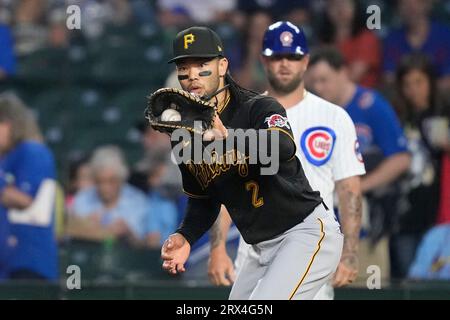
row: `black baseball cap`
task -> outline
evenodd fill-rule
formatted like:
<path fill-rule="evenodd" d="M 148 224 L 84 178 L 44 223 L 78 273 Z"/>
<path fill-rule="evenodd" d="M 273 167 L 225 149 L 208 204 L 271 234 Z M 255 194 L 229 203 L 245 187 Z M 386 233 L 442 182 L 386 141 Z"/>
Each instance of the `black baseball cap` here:
<path fill-rule="evenodd" d="M 179 32 L 173 42 L 173 52 L 174 58 L 168 61 L 168 63 L 176 62 L 177 60 L 190 57 L 203 58 L 213 58 L 221 56 L 224 56 L 222 41 L 216 32 L 206 27 L 195 26 Z"/>

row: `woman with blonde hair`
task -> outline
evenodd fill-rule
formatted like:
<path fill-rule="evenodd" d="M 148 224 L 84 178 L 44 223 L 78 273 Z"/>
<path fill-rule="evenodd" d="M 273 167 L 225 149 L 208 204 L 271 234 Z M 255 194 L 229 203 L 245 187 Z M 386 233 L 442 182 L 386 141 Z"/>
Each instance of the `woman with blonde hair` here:
<path fill-rule="evenodd" d="M 56 188 L 55 175 L 55 165 L 52 153 L 44 143 L 37 123 L 31 111 L 15 95 L 3 94 L 0 98 L 0 253 L 0 275 L 12 279 L 38 279 L 57 280 L 58 274 L 57 249 L 53 226 L 54 222 L 54 205 Z"/>

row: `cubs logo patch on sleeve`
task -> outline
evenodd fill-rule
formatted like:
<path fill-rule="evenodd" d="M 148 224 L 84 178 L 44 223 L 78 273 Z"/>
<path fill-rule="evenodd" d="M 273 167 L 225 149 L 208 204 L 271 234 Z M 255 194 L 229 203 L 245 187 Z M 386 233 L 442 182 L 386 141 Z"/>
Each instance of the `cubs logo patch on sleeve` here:
<path fill-rule="evenodd" d="M 331 157 L 334 147 L 336 139 L 336 135 L 334 131 L 330 128 L 326 127 L 313 127 L 308 129 L 302 134 L 300 144 L 303 152 L 307 160 L 314 165 L 319 166 L 323 165 L 328 162 Z"/>
<path fill-rule="evenodd" d="M 357 134 L 358 147 L 361 153 L 364 153 L 372 146 L 374 137 L 373 134 L 372 130 L 369 126 L 362 123 L 355 123 L 356 134 Z"/>
<path fill-rule="evenodd" d="M 357 139 L 355 142 L 355 154 L 359 162 L 364 163 L 362 154 L 360 149 L 360 145 L 358 141 Z"/>
<path fill-rule="evenodd" d="M 266 118 L 264 122 L 267 123 L 268 128 L 277 127 L 282 128 L 284 127 L 291 130 L 287 117 L 283 117 L 282 115 L 278 114 L 274 114 Z"/>

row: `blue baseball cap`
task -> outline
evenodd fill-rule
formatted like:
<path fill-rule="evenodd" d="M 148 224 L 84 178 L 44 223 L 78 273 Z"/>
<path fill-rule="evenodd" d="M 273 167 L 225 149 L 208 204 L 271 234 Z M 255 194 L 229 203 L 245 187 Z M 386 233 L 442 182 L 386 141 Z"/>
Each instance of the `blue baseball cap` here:
<path fill-rule="evenodd" d="M 279 21 L 269 26 L 264 35 L 261 55 L 266 56 L 271 56 L 279 54 L 284 54 L 305 55 L 309 52 L 306 39 L 303 30 L 292 23 L 288 21 Z"/>

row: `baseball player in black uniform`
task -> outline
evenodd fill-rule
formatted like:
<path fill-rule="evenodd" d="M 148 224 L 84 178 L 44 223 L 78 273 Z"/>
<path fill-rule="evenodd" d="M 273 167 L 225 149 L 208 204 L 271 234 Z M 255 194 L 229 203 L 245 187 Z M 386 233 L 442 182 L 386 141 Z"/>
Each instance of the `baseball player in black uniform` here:
<path fill-rule="evenodd" d="M 247 258 L 232 288 L 230 299 L 311 299 L 320 288 L 335 272 L 342 251 L 343 237 L 333 214 L 328 212 L 318 192 L 312 190 L 306 178 L 299 160 L 295 155 L 296 149 L 284 108 L 273 98 L 257 94 L 239 86 L 228 73 L 228 61 L 224 56 L 224 48 L 218 35 L 210 29 L 203 27 L 192 27 L 179 33 L 173 43 L 174 57 L 170 62 L 176 62 L 179 81 L 183 89 L 203 97 L 207 96 L 217 103 L 217 114 L 214 121 L 214 131 L 204 135 L 204 140 L 222 140 L 225 147 L 229 139 L 236 139 L 228 133 L 232 129 L 255 130 L 258 141 L 267 141 L 266 152 L 280 163 L 278 171 L 270 175 L 261 174 L 262 163 L 252 164 L 250 157 L 259 147 L 259 143 L 253 145 L 247 141 L 243 147 L 230 149 L 215 157 L 215 163 L 187 161 L 179 165 L 182 175 L 184 191 L 189 197 L 186 215 L 179 229 L 166 240 L 162 249 L 163 268 L 174 274 L 185 271 L 184 264 L 189 256 L 190 248 L 215 222 L 222 203 L 226 206 L 233 220 L 246 242 L 252 245 L 252 251 Z M 183 141 L 187 149 L 195 144 Z M 278 141 L 274 149 L 272 141 Z"/>

